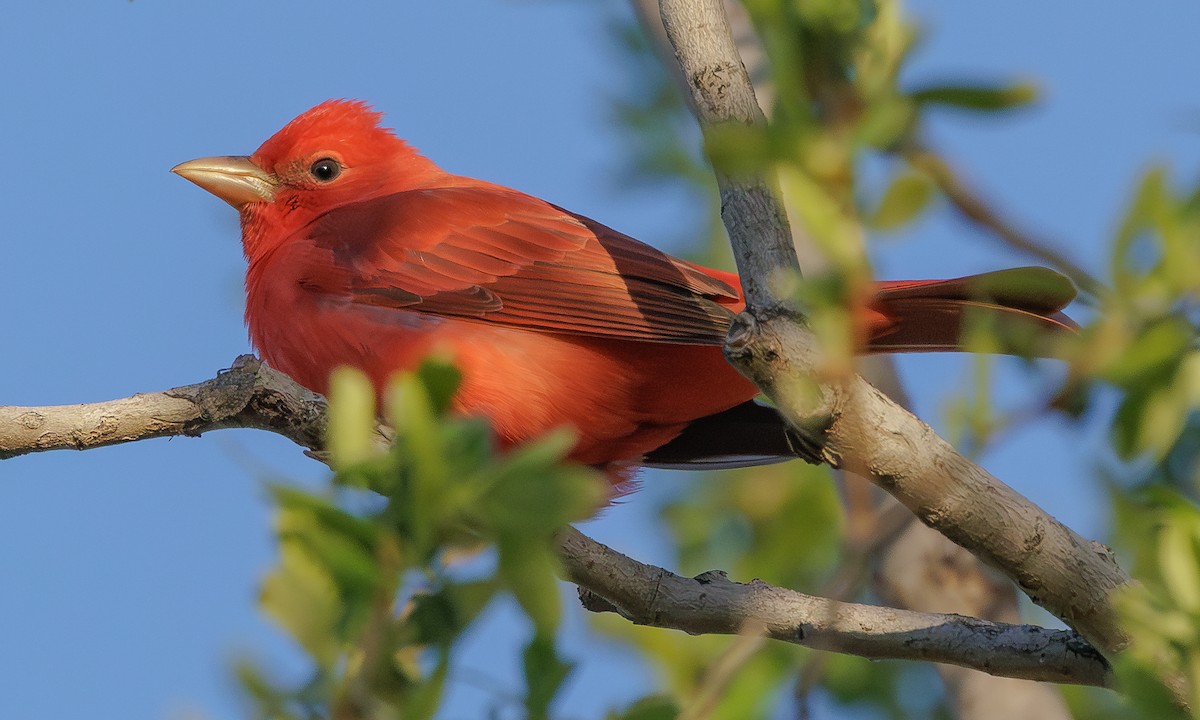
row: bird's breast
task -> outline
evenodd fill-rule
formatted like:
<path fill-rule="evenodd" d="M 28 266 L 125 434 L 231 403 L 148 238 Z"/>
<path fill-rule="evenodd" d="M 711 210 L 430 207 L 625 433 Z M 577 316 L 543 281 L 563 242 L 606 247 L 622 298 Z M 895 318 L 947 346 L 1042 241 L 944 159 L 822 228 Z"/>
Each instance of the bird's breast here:
<path fill-rule="evenodd" d="M 431 352 L 450 357 L 463 374 L 463 384 L 454 402 L 458 412 L 487 417 L 505 447 L 527 441 L 563 425 L 574 428 L 581 436 L 574 458 L 599 465 L 635 457 L 670 440 L 689 420 L 729 408 L 753 396 L 756 390 L 726 363 L 717 347 L 650 343 L 544 332 L 483 321 L 437 316 L 414 311 L 363 305 L 311 289 L 295 278 L 288 281 L 278 275 L 248 278 L 246 318 L 253 344 L 267 363 L 314 391 L 326 393 L 331 371 L 344 364 L 364 371 L 381 391 L 396 372 L 415 369 Z"/>

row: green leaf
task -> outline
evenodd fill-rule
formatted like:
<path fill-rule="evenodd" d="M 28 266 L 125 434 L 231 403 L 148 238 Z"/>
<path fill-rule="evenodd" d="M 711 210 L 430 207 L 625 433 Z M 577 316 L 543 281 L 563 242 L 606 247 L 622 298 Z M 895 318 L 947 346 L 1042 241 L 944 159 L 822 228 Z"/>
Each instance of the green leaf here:
<path fill-rule="evenodd" d="M 917 106 L 907 97 L 894 95 L 885 99 L 881 99 L 868 105 L 866 112 L 856 129 L 857 136 L 864 144 L 880 150 L 890 150 L 895 148 L 903 141 L 912 136 L 918 124 Z"/>
<path fill-rule="evenodd" d="M 1129 648 L 1114 658 L 1114 669 L 1123 692 L 1140 712 L 1139 717 L 1152 718 L 1183 717 L 1166 684 L 1177 682 L 1180 676 L 1190 674 L 1200 653 L 1195 617 L 1184 614 L 1173 608 L 1156 583 L 1148 582 L 1143 585 L 1129 585 L 1115 593 L 1114 603 L 1131 640 Z M 1156 551 L 1163 552 L 1161 545 Z M 1197 688 L 1190 688 L 1193 694 Z"/>
<path fill-rule="evenodd" d="M 1192 334 L 1188 326 L 1177 318 L 1165 318 L 1146 327 L 1121 353 L 1116 359 L 1101 370 L 1101 376 L 1114 384 L 1127 389 L 1147 389 L 1146 386 L 1156 382 L 1155 378 L 1163 379 L 1169 376 L 1192 341 Z"/>
<path fill-rule="evenodd" d="M 1159 530 L 1159 568 L 1163 582 L 1175 605 L 1192 614 L 1200 614 L 1200 557 L 1197 553 L 1197 522 L 1195 510 L 1180 508 L 1167 517 L 1167 522 Z"/>
<path fill-rule="evenodd" d="M 376 412 L 374 388 L 365 374 L 358 370 L 344 366 L 336 369 L 330 379 L 328 418 L 328 445 L 334 466 L 340 469 L 360 463 L 380 454 L 375 443 Z"/>
<path fill-rule="evenodd" d="M 500 583 L 490 578 L 485 580 L 464 584 L 451 583 L 436 593 L 418 595 L 413 598 L 413 608 L 407 620 L 415 631 L 413 642 L 420 645 L 440 645 L 447 646 L 454 642 L 482 611 L 501 589 Z"/>
<path fill-rule="evenodd" d="M 428 393 L 436 415 L 443 416 L 449 411 L 453 397 L 462 383 L 462 373 L 452 364 L 437 358 L 428 358 L 421 365 L 418 371 L 418 376 L 424 385 Z"/>
<path fill-rule="evenodd" d="M 506 585 L 534 624 L 537 634 L 552 637 L 559 622 L 562 610 L 557 578 L 560 570 L 558 557 L 553 551 L 551 538 L 507 533 L 497 539 L 498 570 Z"/>
<path fill-rule="evenodd" d="M 607 714 L 607 720 L 673 720 L 680 714 L 680 709 L 674 699 L 660 694 L 642 698 L 620 713 L 611 713 Z"/>
<path fill-rule="evenodd" d="M 518 448 L 502 459 L 491 475 L 491 486 L 479 508 L 482 522 L 497 531 L 546 537 L 565 524 L 588 517 L 596 511 L 607 497 L 608 486 L 597 472 L 581 466 L 561 464 L 575 441 L 574 434 L 564 428 Z"/>
<path fill-rule="evenodd" d="M 934 195 L 934 185 L 926 174 L 914 172 L 906 172 L 898 175 L 889 186 L 869 219 L 869 225 L 881 230 L 894 230 L 908 223 L 918 216 L 929 204 Z"/>
<path fill-rule="evenodd" d="M 1014 109 L 1027 105 L 1035 101 L 1038 96 L 1037 88 L 1028 82 L 1005 86 L 970 85 L 950 84 L 929 86 L 913 91 L 909 96 L 916 102 L 923 105 L 934 104 L 972 111 L 993 112 Z"/>
<path fill-rule="evenodd" d="M 1191 410 L 1186 398 L 1168 384 L 1130 392 L 1118 408 L 1113 425 L 1116 449 L 1124 458 L 1131 458 L 1143 452 L 1149 452 L 1157 460 L 1161 460 L 1170 450 L 1184 429 L 1187 417 Z"/>
<path fill-rule="evenodd" d="M 451 481 L 450 463 L 445 442 L 445 429 L 439 421 L 431 396 L 417 376 L 406 373 L 395 379 L 385 393 L 388 416 L 397 434 L 395 445 L 396 458 L 406 482 L 400 486 L 407 492 L 399 502 L 404 528 L 418 555 L 423 558 L 432 557 L 437 542 L 436 529 L 446 521 L 444 497 L 447 486 Z"/>
<path fill-rule="evenodd" d="M 280 687 L 259 668 L 246 659 L 235 662 L 234 671 L 243 689 L 249 696 L 256 707 L 256 712 L 252 717 L 274 720 L 301 720 L 301 715 L 293 709 L 296 693 L 284 687 Z"/>
<path fill-rule="evenodd" d="M 523 651 L 523 659 L 526 687 L 525 705 L 528 720 L 546 720 L 549 716 L 549 706 L 574 665 L 563 660 L 556 652 L 553 635 L 543 635 L 539 633 L 532 639 Z"/>
<path fill-rule="evenodd" d="M 345 536 L 369 554 L 374 554 L 379 531 L 371 520 L 357 516 L 339 507 L 329 500 L 297 488 L 279 484 L 270 484 L 267 488 L 280 510 L 289 511 L 310 515 L 318 525 Z"/>
<path fill-rule="evenodd" d="M 355 635 L 369 612 L 372 600 L 383 579 L 377 555 L 381 540 L 378 529 L 371 520 L 357 517 L 320 498 L 289 488 L 275 487 L 271 489 L 279 503 L 276 524 L 282 553 L 292 565 L 281 564 L 280 570 L 285 577 L 275 577 L 273 585 L 264 585 L 264 591 L 278 590 L 292 582 L 286 577 L 289 573 L 298 575 L 295 581 L 304 586 L 310 594 L 319 590 L 314 579 L 317 575 L 332 584 L 337 603 L 336 613 L 322 620 L 323 626 L 339 640 L 349 640 Z M 286 604 L 286 598 L 275 598 L 276 604 Z M 293 622 L 286 626 L 295 633 L 297 625 Z"/>
<path fill-rule="evenodd" d="M 738 175 L 761 170 L 785 152 L 782 142 L 781 134 L 762 127 L 733 124 L 710 127 L 704 137 L 706 152 L 715 169 L 733 175 Z"/>
<path fill-rule="evenodd" d="M 419 377 L 411 373 L 405 373 L 395 378 L 390 384 L 385 394 L 385 403 L 388 417 L 397 434 L 398 443 L 413 454 L 406 456 L 419 472 L 433 472 L 444 465 L 444 459 L 441 455 L 442 448 L 439 435 L 436 409 L 429 392 Z"/>
<path fill-rule="evenodd" d="M 416 685 L 409 693 L 403 706 L 404 710 L 398 715 L 405 720 L 428 720 L 434 718 L 441 703 L 449 671 L 450 653 L 444 652 L 439 655 L 437 664 L 431 674 L 423 682 Z"/>
<path fill-rule="evenodd" d="M 280 547 L 280 560 L 277 568 L 270 573 L 264 581 L 260 597 L 260 604 L 264 611 L 284 628 L 307 651 L 323 670 L 331 671 L 335 663 L 342 643 L 334 629 L 340 621 L 343 610 L 335 584 L 325 569 L 306 551 L 296 543 L 283 541 Z"/>
<path fill-rule="evenodd" d="M 1194 717 L 1182 709 L 1175 701 L 1173 695 L 1149 664 L 1137 661 L 1123 653 L 1114 658 L 1114 670 L 1117 685 L 1128 702 L 1123 717 L 1149 720 L 1194 720 Z"/>
<path fill-rule="evenodd" d="M 1121 295 L 1134 295 L 1140 282 L 1138 275 L 1135 270 L 1141 263 L 1134 263 L 1131 254 L 1137 240 L 1147 230 L 1153 227 L 1166 211 L 1171 202 L 1166 170 L 1158 165 L 1149 169 L 1142 179 L 1117 233 L 1110 264 L 1110 271 L 1116 288 Z"/>

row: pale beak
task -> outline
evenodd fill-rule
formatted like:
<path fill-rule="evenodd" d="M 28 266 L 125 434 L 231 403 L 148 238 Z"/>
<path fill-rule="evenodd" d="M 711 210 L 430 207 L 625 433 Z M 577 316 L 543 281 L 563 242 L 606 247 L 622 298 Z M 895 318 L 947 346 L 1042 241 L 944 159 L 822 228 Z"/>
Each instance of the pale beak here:
<path fill-rule="evenodd" d="M 278 181 L 271 175 L 252 162 L 250 158 L 242 156 L 204 158 L 188 161 L 176 166 L 170 170 L 224 200 L 238 210 L 251 203 L 262 202 L 273 202 Z"/>

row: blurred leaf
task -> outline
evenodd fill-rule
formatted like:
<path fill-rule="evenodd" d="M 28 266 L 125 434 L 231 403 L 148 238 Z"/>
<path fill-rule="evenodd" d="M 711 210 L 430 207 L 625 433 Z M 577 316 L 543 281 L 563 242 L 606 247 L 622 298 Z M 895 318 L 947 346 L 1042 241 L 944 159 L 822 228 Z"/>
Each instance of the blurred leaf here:
<path fill-rule="evenodd" d="M 499 555 L 499 573 L 535 626 L 538 635 L 552 637 L 560 620 L 562 610 L 558 587 L 559 561 L 552 548 L 550 537 L 540 538 L 508 533 L 499 536 L 497 544 Z"/>
<path fill-rule="evenodd" d="M 852 656 L 831 653 L 823 656 L 824 667 L 823 672 L 824 684 L 834 696 L 843 702 L 871 703 L 894 710 L 889 714 L 894 716 L 898 708 L 894 694 L 895 680 L 900 668 L 897 664 L 872 662 L 866 659 Z"/>
<path fill-rule="evenodd" d="M 338 382 L 343 412 L 333 419 L 347 466 L 337 476 L 340 484 L 321 494 L 283 486 L 269 487 L 276 504 L 280 562 L 264 581 L 262 607 L 308 651 L 316 668 L 312 682 L 295 688 L 274 685 L 248 668 L 241 675 L 264 718 L 342 716 L 351 708 L 357 717 L 432 718 L 440 705 L 453 647 L 490 602 L 500 593 L 511 592 L 537 629 L 537 639 L 526 651 L 530 717 L 544 717 L 570 667 L 553 651 L 560 608 L 553 532 L 569 521 L 592 514 L 609 495 L 608 482 L 595 471 L 563 461 L 574 443 L 573 433 L 561 431 L 499 455 L 492 446 L 490 429 L 480 420 L 446 415 L 461 376 L 443 363 L 428 362 L 415 374 L 400 375 L 386 392 L 388 413 L 397 430 L 392 451 L 377 454 L 374 411 L 366 408 L 375 394 L 365 379 L 346 372 Z M 476 553 L 484 542 L 494 542 L 498 556 L 496 571 L 471 581 L 457 579 L 446 564 L 465 547 Z"/>
<path fill-rule="evenodd" d="M 424 682 L 415 686 L 405 699 L 402 705 L 404 710 L 396 716 L 408 720 L 423 720 L 435 718 L 441 702 L 450 668 L 449 653 L 443 653 L 439 658 L 437 664 Z"/>
<path fill-rule="evenodd" d="M 1159 677 L 1145 665 L 1137 663 L 1120 654 L 1114 661 L 1114 670 L 1117 685 L 1122 688 L 1123 696 L 1119 714 L 1112 716 L 1124 720 L 1194 720 L 1194 716 L 1184 711 L 1174 701 L 1171 693 L 1162 683 Z"/>
<path fill-rule="evenodd" d="M 910 93 L 910 97 L 920 105 L 940 105 L 973 111 L 993 112 L 1018 108 L 1034 102 L 1038 96 L 1037 88 L 1028 82 L 1005 86 L 969 85 L 947 84 L 923 87 Z"/>
<path fill-rule="evenodd" d="M 386 392 L 386 404 L 389 419 L 396 431 L 396 457 L 401 462 L 400 471 L 407 497 L 402 509 L 405 527 L 420 557 L 430 558 L 436 549 L 436 529 L 446 518 L 446 509 L 442 502 L 447 485 L 451 483 L 444 433 L 438 425 L 436 407 L 427 389 L 417 375 L 403 374 L 392 381 Z"/>
<path fill-rule="evenodd" d="M 1115 384 L 1130 388 L 1144 384 L 1156 377 L 1161 377 L 1178 364 L 1181 353 L 1187 349 L 1192 342 L 1192 338 L 1187 328 L 1175 320 L 1169 318 L 1149 324 L 1114 362 L 1102 369 L 1104 377 Z"/>
<path fill-rule="evenodd" d="M 903 5 L 899 2 L 878 2 L 875 7 L 875 17 L 865 29 L 854 60 L 854 72 L 853 77 L 864 96 L 875 106 L 899 96 L 896 91 L 896 79 L 917 38 L 917 29 L 906 20 Z"/>
<path fill-rule="evenodd" d="M 545 635 L 538 633 L 525 648 L 523 654 L 524 673 L 527 687 L 525 701 L 528 720 L 547 720 L 549 716 L 549 706 L 573 667 L 571 663 L 561 660 L 555 648 L 553 634 Z"/>
<path fill-rule="evenodd" d="M 417 375 L 405 373 L 393 379 L 387 389 L 385 397 L 389 420 L 396 431 L 400 446 L 411 454 L 407 459 L 414 467 L 413 474 L 419 476 L 425 475 L 438 476 L 443 475 L 445 464 L 440 433 L 436 432 L 437 408 L 429 390 Z"/>
<path fill-rule="evenodd" d="M 376 421 L 375 390 L 364 372 L 344 366 L 335 369 L 330 378 L 328 417 L 328 446 L 335 467 L 343 468 L 357 464 L 380 454 L 376 447 L 374 435 Z"/>
<path fill-rule="evenodd" d="M 420 594 L 413 598 L 413 608 L 408 618 L 409 623 L 415 631 L 413 642 L 419 645 L 449 645 L 471 624 L 503 587 L 496 579 L 490 578 L 480 581 L 464 583 L 451 583 L 434 593 Z"/>
<path fill-rule="evenodd" d="M 514 450 L 502 460 L 491 474 L 493 481 L 480 506 L 483 512 L 480 521 L 499 532 L 517 531 L 524 535 L 542 534 L 548 539 L 555 530 L 570 522 L 588 517 L 596 511 L 607 498 L 608 491 L 599 475 L 590 469 L 561 463 L 575 442 L 574 433 L 563 428 Z"/>
<path fill-rule="evenodd" d="M 1166 447 L 1171 442 L 1171 438 L 1156 434 L 1164 431 L 1168 432 L 1169 415 L 1161 411 L 1167 408 L 1169 399 L 1156 392 L 1128 393 L 1119 406 L 1112 425 L 1114 441 L 1114 448 L 1123 459 L 1131 459 L 1143 452 L 1153 449 L 1158 452 L 1165 452 Z"/>
<path fill-rule="evenodd" d="M 307 687 L 298 692 L 292 692 L 280 687 L 250 662 L 244 660 L 235 664 L 235 672 L 243 688 L 255 706 L 253 717 L 265 720 L 310 720 L 312 712 L 305 712 L 304 701 Z M 321 685 L 317 681 L 312 687 Z"/>
<path fill-rule="evenodd" d="M 272 486 L 271 490 L 279 507 L 277 523 L 277 531 L 282 541 L 290 541 L 302 548 L 318 561 L 345 596 L 368 594 L 374 590 L 378 581 L 376 555 L 379 538 L 376 527 L 369 521 L 355 516 L 323 499 L 295 489 L 282 486 Z"/>
<path fill-rule="evenodd" d="M 434 414 L 438 416 L 444 416 L 450 410 L 451 402 L 462 381 L 462 374 L 453 364 L 434 358 L 429 358 L 422 362 L 418 370 L 418 375 L 432 403 Z"/>
<path fill-rule="evenodd" d="M 798 16 L 809 26 L 833 34 L 849 34 L 862 28 L 873 14 L 873 5 L 868 3 L 850 2 L 843 0 L 807 0 L 794 5 Z"/>
<path fill-rule="evenodd" d="M 322 668 L 328 670 L 332 668 L 340 648 L 339 638 L 335 628 L 339 624 L 343 608 L 339 600 L 335 584 L 322 566 L 296 542 L 281 541 L 279 565 L 264 579 L 260 600 L 263 610 L 291 634 Z"/>
<path fill-rule="evenodd" d="M 678 705 L 669 697 L 658 695 L 643 698 L 634 703 L 621 713 L 611 712 L 606 716 L 606 720 L 674 720 L 680 712 Z"/>
<path fill-rule="evenodd" d="M 1200 700 L 1200 509 L 1177 494 L 1162 488 L 1151 488 L 1135 497 L 1118 495 L 1116 507 L 1141 530 L 1127 529 L 1136 551 L 1133 576 L 1141 582 L 1123 589 L 1116 599 L 1117 608 L 1131 639 L 1130 648 L 1116 659 L 1115 668 L 1123 689 L 1134 702 L 1141 717 L 1183 717 L 1169 688 L 1174 688 L 1195 707 Z"/>
<path fill-rule="evenodd" d="M 1137 289 L 1137 268 L 1146 268 L 1146 263 L 1137 261 L 1132 256 L 1135 243 L 1147 229 L 1153 228 L 1166 211 L 1170 201 L 1165 168 L 1153 166 L 1143 177 L 1138 187 L 1133 200 L 1118 230 L 1110 264 L 1110 270 L 1116 290 L 1123 295 L 1134 295 Z"/>
<path fill-rule="evenodd" d="M 1178 607 L 1190 614 L 1200 614 L 1200 558 L 1197 554 L 1197 524 L 1186 518 L 1179 518 L 1173 522 L 1169 522 L 1160 528 L 1159 539 L 1159 557 L 1161 577 L 1173 603 Z"/>
<path fill-rule="evenodd" d="M 867 223 L 879 230 L 894 230 L 910 222 L 923 212 L 934 196 L 934 185 L 926 174 L 915 172 L 907 172 L 898 175 L 888 187 Z"/>
<path fill-rule="evenodd" d="M 891 151 L 913 135 L 919 120 L 917 109 L 908 97 L 892 96 L 885 100 L 877 101 L 869 106 L 857 128 L 858 138 L 865 144 L 878 150 Z"/>
<path fill-rule="evenodd" d="M 780 155 L 789 152 L 781 135 L 766 128 L 740 125 L 722 125 L 710 128 L 705 137 L 705 148 L 707 156 L 718 171 L 731 175 L 741 175 L 760 171 Z"/>

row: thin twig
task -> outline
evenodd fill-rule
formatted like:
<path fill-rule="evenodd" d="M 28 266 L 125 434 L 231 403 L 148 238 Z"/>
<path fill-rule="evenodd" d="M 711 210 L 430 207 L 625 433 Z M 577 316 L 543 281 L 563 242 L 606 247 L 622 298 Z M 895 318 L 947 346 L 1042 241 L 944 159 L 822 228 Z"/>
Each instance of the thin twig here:
<path fill-rule="evenodd" d="M 1046 241 L 1035 238 L 1023 232 L 1003 217 L 978 193 L 940 156 L 927 148 L 915 146 L 904 151 L 903 155 L 910 164 L 928 175 L 954 208 L 966 218 L 982 228 L 1011 248 L 1042 261 L 1059 270 L 1071 278 L 1082 292 L 1092 297 L 1098 296 L 1104 292 L 1105 285 Z"/>

